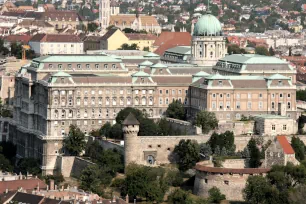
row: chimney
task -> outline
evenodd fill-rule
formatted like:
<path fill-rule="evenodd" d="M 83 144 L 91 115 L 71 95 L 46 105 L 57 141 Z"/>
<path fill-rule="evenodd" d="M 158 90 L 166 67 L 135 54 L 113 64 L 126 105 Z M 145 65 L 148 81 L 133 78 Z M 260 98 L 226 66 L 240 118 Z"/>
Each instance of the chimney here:
<path fill-rule="evenodd" d="M 54 190 L 57 190 L 57 185 L 54 185 Z"/>
<path fill-rule="evenodd" d="M 8 188 L 6 188 L 5 192 L 7 195 L 8 191 Z"/>
<path fill-rule="evenodd" d="M 64 186 L 63 187 L 62 185 L 61 190 L 64 191 Z"/>
<path fill-rule="evenodd" d="M 49 189 L 49 185 L 47 185 L 47 190 L 46 188 L 47 192 Z"/>
<path fill-rule="evenodd" d="M 20 172 L 19 176 L 19 180 L 22 180 L 22 173 Z"/>
<path fill-rule="evenodd" d="M 54 180 L 52 179 L 50 179 L 49 184 L 50 186 L 50 190 L 55 190 L 54 187 Z"/>
<path fill-rule="evenodd" d="M 38 193 L 40 190 L 39 183 L 38 181 L 37 189 Z"/>
<path fill-rule="evenodd" d="M 116 202 L 116 198 L 114 194 L 112 202 L 116 203 L 114 202 Z"/>
<path fill-rule="evenodd" d="M 129 197 L 127 193 L 125 200 L 127 204 L 128 202 L 129 204 Z"/>

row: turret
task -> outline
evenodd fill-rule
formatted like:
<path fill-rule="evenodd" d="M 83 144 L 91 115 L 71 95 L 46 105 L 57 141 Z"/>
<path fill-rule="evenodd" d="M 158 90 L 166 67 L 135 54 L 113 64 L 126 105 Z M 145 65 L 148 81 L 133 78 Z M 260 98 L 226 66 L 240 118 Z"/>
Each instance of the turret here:
<path fill-rule="evenodd" d="M 125 141 L 124 145 L 125 159 L 125 168 L 128 164 L 133 163 L 138 163 L 140 159 L 139 152 L 139 137 L 138 139 L 139 125 L 140 123 L 132 113 L 130 113 L 122 123 L 122 128 L 124 136 L 124 141 Z"/>

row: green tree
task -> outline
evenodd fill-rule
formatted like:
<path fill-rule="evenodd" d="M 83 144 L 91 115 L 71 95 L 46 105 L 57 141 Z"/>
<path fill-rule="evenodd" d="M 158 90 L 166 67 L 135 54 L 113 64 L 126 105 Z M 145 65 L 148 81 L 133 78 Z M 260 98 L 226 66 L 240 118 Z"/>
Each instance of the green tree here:
<path fill-rule="evenodd" d="M 122 44 L 120 48 L 117 50 L 139 50 L 139 48 L 137 44 L 135 43 L 134 43 L 130 45 L 126 43 L 125 43 L 123 44 Z"/>
<path fill-rule="evenodd" d="M 17 167 L 19 171 L 23 174 L 29 173 L 35 175 L 39 175 L 41 174 L 40 163 L 37 159 L 33 158 L 21 158 L 17 164 Z"/>
<path fill-rule="evenodd" d="M 6 172 L 13 172 L 13 167 L 8 159 L 2 154 L 0 154 L 0 170 Z"/>
<path fill-rule="evenodd" d="M 149 46 L 147 46 L 143 48 L 143 51 L 150 51 L 150 50 Z"/>
<path fill-rule="evenodd" d="M 221 201 L 226 199 L 225 195 L 221 193 L 219 189 L 216 187 L 212 187 L 214 188 L 209 189 L 208 194 L 209 192 L 209 201 L 212 203 L 220 203 Z"/>
<path fill-rule="evenodd" d="M 2 149 L 2 154 L 1 151 L 0 152 L 2 155 L 3 153 L 4 157 L 8 159 L 11 163 L 12 164 L 14 164 L 15 160 L 16 153 L 17 149 L 16 144 L 15 146 L 12 142 L 8 141 L 9 142 L 5 141 L 1 141 L 3 142 L 0 142 L 0 148 Z"/>
<path fill-rule="evenodd" d="M 100 129 L 100 134 L 106 137 L 107 138 L 109 138 L 110 135 L 111 125 L 109 122 L 106 122 Z"/>
<path fill-rule="evenodd" d="M 266 47 L 262 46 L 257 46 L 255 49 L 255 53 L 261 55 L 269 56 L 269 52 Z"/>
<path fill-rule="evenodd" d="M 228 53 L 231 54 L 245 54 L 246 52 L 246 51 L 238 46 L 239 45 L 233 44 L 229 44 L 228 47 Z"/>
<path fill-rule="evenodd" d="M 267 204 L 271 203 L 276 204 L 279 199 L 277 198 L 278 194 L 277 190 L 273 188 L 266 178 L 261 176 L 252 176 L 248 177 L 247 181 L 246 186 L 243 191 L 244 198 L 248 203 L 253 204 Z"/>
<path fill-rule="evenodd" d="M 303 142 L 303 141 L 299 140 L 301 139 L 295 136 L 293 136 L 291 140 L 291 145 L 295 152 L 295 158 L 300 161 L 304 160 L 305 158 L 305 146 Z"/>
<path fill-rule="evenodd" d="M 140 110 L 129 107 L 128 107 L 126 108 L 125 108 L 118 113 L 116 117 L 116 122 L 120 124 L 122 124 L 122 123 L 125 119 L 130 113 L 134 113 L 133 114 L 140 123 L 141 121 L 144 117 L 143 113 Z"/>
<path fill-rule="evenodd" d="M 103 169 L 112 176 L 114 177 L 118 171 L 122 173 L 124 169 L 124 158 L 122 154 L 115 149 L 109 149 L 103 151 L 98 155 L 97 162 L 102 169 Z"/>
<path fill-rule="evenodd" d="M 194 140 L 187 139 L 189 140 L 181 140 L 178 145 L 175 146 L 174 153 L 179 157 L 178 162 L 179 169 L 182 171 L 185 171 L 195 166 L 195 165 L 200 159 L 200 148 L 198 143 Z"/>
<path fill-rule="evenodd" d="M 11 55 L 15 56 L 16 58 L 21 59 L 22 57 L 22 48 L 21 44 L 16 44 L 18 43 L 15 42 L 11 43 L 11 48 L 10 46 L 11 50 Z"/>
<path fill-rule="evenodd" d="M 97 162 L 97 160 L 99 156 L 99 155 L 103 154 L 104 150 L 102 146 L 100 145 L 98 141 L 95 140 L 94 142 L 87 146 L 85 151 L 85 155 L 91 158 L 93 162 Z"/>
<path fill-rule="evenodd" d="M 306 198 L 306 187 L 305 185 L 301 185 L 289 192 L 289 197 L 288 199 L 290 204 L 300 204 L 305 202 Z"/>
<path fill-rule="evenodd" d="M 260 155 L 261 157 L 260 151 L 256 144 L 256 140 L 253 138 L 251 138 L 248 143 L 247 148 L 249 149 L 250 157 L 249 164 L 251 168 L 255 168 L 259 167 L 261 163 L 260 160 Z"/>
<path fill-rule="evenodd" d="M 65 149 L 67 149 L 71 155 L 78 156 L 85 148 L 86 143 L 85 140 L 85 135 L 78 127 L 74 125 L 70 125 L 70 128 L 68 137 L 65 138 L 63 142 Z"/>
<path fill-rule="evenodd" d="M 45 182 L 46 183 L 48 184 L 50 181 L 50 180 L 54 180 L 54 184 L 59 186 L 60 183 L 64 181 L 64 178 L 62 174 L 56 174 L 54 175 L 48 175 L 44 176 Z"/>
<path fill-rule="evenodd" d="M 270 56 L 274 56 L 275 54 L 275 52 L 273 48 L 272 49 L 272 45 L 269 49 L 269 54 Z"/>
<path fill-rule="evenodd" d="M 97 30 L 98 26 L 96 23 L 92 22 L 93 23 L 88 23 L 87 30 L 90 32 L 95 32 Z"/>
<path fill-rule="evenodd" d="M 209 158 L 209 155 L 210 157 L 213 153 L 210 145 L 205 143 L 201 143 L 203 144 L 200 144 L 200 153 L 206 157 L 204 158 Z"/>
<path fill-rule="evenodd" d="M 179 100 L 176 100 L 174 101 L 170 104 L 169 105 L 166 111 L 166 116 L 172 118 L 181 120 L 185 120 L 186 116 L 186 114 L 184 106 Z"/>
<path fill-rule="evenodd" d="M 206 111 L 203 110 L 203 111 L 197 113 L 195 121 L 195 123 L 197 126 L 202 128 L 202 132 L 206 134 L 207 133 L 211 130 L 212 130 L 218 127 L 218 121 L 215 115 L 215 113 Z"/>
<path fill-rule="evenodd" d="M 296 93 L 296 99 L 299 100 L 306 101 L 306 90 L 297 90 Z"/>
<path fill-rule="evenodd" d="M 0 39 L 0 54 L 5 55 L 6 55 L 10 52 L 9 51 L 5 46 L 4 48 L 4 41 L 1 37 Z"/>
<path fill-rule="evenodd" d="M 236 145 L 235 147 L 234 140 L 234 136 L 233 132 L 227 131 L 225 133 L 217 134 L 218 133 L 213 133 L 210 138 L 207 144 L 209 144 L 213 153 L 216 155 L 221 155 L 222 149 L 224 149 L 226 150 L 222 152 L 227 152 L 227 154 L 232 155 L 235 153 Z M 218 151 L 216 150 L 218 147 Z"/>
<path fill-rule="evenodd" d="M 84 169 L 81 174 L 80 179 L 81 185 L 80 183 L 80 188 L 89 191 L 91 191 L 100 195 L 104 194 L 103 193 L 103 187 L 107 186 L 111 183 L 112 177 L 96 165 L 91 165 Z"/>
<path fill-rule="evenodd" d="M 123 139 L 122 125 L 118 123 L 117 123 L 111 127 L 109 134 L 109 138 L 116 139 L 120 140 Z"/>

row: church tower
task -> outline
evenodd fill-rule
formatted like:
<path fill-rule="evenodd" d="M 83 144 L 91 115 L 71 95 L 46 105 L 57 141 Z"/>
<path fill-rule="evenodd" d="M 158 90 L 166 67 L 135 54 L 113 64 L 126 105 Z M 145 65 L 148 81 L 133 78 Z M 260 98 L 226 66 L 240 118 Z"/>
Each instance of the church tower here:
<path fill-rule="evenodd" d="M 109 25 L 110 19 L 110 0 L 99 0 L 99 21 L 102 33 L 105 32 L 106 32 L 106 29 Z"/>
<path fill-rule="evenodd" d="M 220 58 L 223 58 L 227 52 L 226 49 L 225 39 L 223 35 L 220 21 L 214 16 L 210 13 L 209 7 L 207 13 L 200 18 L 194 27 L 192 35 L 191 54 L 191 63 L 206 66 L 214 66 Z"/>

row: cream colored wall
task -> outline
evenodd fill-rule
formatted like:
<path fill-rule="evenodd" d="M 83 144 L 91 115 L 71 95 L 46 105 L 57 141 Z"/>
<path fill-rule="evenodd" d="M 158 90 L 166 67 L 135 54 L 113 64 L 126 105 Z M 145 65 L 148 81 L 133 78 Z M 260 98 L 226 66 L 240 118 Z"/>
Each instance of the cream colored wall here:
<path fill-rule="evenodd" d="M 128 39 L 121 31 L 117 30 L 111 37 L 109 37 L 107 41 L 108 45 L 108 50 L 116 50 L 121 47 L 121 45 L 125 43 L 129 43 L 129 40 Z"/>
<path fill-rule="evenodd" d="M 138 45 L 139 49 L 139 50 L 143 50 L 145 46 L 146 47 L 149 47 L 149 51 L 153 51 L 153 42 L 154 44 L 155 40 L 129 40 L 129 44 L 133 44 L 134 43 Z"/>
<path fill-rule="evenodd" d="M 52 54 L 83 54 L 83 42 L 71 43 L 53 43 L 43 42 L 45 43 L 40 43 L 40 50 L 39 54 L 43 55 Z M 74 47 L 71 47 L 72 46 Z"/>

